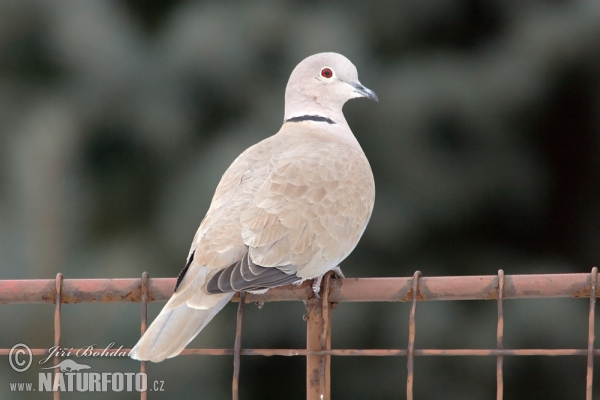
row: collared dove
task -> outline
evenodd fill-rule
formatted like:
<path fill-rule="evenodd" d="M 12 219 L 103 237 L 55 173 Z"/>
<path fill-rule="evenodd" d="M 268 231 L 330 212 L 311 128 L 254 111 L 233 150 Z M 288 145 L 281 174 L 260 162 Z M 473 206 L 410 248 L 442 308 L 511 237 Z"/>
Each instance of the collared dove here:
<path fill-rule="evenodd" d="M 366 157 L 344 118 L 342 107 L 346 101 L 353 98 L 364 97 L 378 101 L 376 94 L 359 82 L 355 66 L 344 56 L 334 53 L 321 53 L 306 58 L 293 70 L 286 88 L 284 122 L 279 132 L 244 151 L 225 172 L 216 190 L 210 207 L 193 240 L 185 268 L 181 271 L 172 297 L 130 353 L 131 358 L 156 362 L 178 355 L 185 347 L 231 299 L 236 291 L 260 292 L 275 287 L 321 277 L 345 259 L 356 246 L 366 227 L 373 209 L 375 192 L 372 172 Z"/>

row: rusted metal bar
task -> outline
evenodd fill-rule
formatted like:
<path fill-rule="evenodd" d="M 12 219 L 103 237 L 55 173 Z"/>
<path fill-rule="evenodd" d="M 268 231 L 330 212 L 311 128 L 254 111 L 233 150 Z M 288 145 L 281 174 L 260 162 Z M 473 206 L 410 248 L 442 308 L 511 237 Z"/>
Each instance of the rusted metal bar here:
<path fill-rule="evenodd" d="M 588 349 L 505 349 L 501 350 L 495 349 L 414 349 L 414 356 L 495 356 L 499 355 L 510 356 L 588 356 Z M 297 356 L 407 356 L 407 349 L 332 349 L 320 350 L 298 349 L 241 349 L 240 356 L 283 356 L 288 357 Z M 182 351 L 181 356 L 234 356 L 234 349 L 223 349 L 213 348 L 211 349 L 186 349 Z M 33 356 L 44 356 L 49 354 L 48 349 L 37 349 L 31 349 Z M 124 348 L 106 350 L 106 354 L 119 353 L 127 353 L 132 349 Z M 68 348 L 71 353 L 83 352 L 87 348 Z M 3 347 L 0 351 L 0 356 L 9 355 L 10 349 Z M 600 349 L 594 349 L 593 356 L 600 356 Z"/>
<path fill-rule="evenodd" d="M 326 378 L 327 358 L 327 354 L 321 353 L 316 356 L 316 351 L 321 352 L 327 350 L 323 348 L 323 333 L 330 330 L 325 325 L 330 322 L 324 320 L 322 298 L 316 298 L 313 293 L 305 302 L 307 310 L 307 314 L 305 318 L 307 322 L 307 349 L 313 353 L 307 354 L 307 373 L 306 377 L 307 395 L 307 400 L 330 400 L 330 394 L 328 390 Z"/>
<path fill-rule="evenodd" d="M 593 384 L 594 350 L 595 332 L 595 310 L 596 294 L 595 292 L 597 284 L 597 275 L 598 271 L 597 267 L 593 267 L 590 278 L 591 283 L 590 296 L 589 318 L 588 339 L 587 375 L 586 378 L 586 400 L 592 400 Z"/>
<path fill-rule="evenodd" d="M 141 283 L 139 277 L 129 279 L 64 279 L 61 296 L 61 302 L 65 304 L 85 302 L 141 302 Z M 56 292 L 54 288 L 54 280 L 5 280 L 0 282 L 0 303 L 55 303 Z M 167 300 L 173 292 L 174 279 L 171 285 L 172 279 L 151 279 L 148 301 L 155 301 L 155 290 L 160 300 Z"/>
<path fill-rule="evenodd" d="M 139 278 L 127 278 L 123 279 L 64 279 L 61 300 L 62 304 L 97 302 L 101 303 L 122 302 L 141 302 L 141 284 Z M 28 304 L 45 303 L 54 304 L 56 293 L 54 288 L 55 284 L 55 279 L 46 279 L 42 280 L 0 280 L 0 304 Z M 269 296 L 261 295 L 247 294 L 246 303 L 265 301 L 305 301 L 311 293 L 310 282 L 301 285 L 289 285 L 269 290 Z M 176 278 L 154 278 L 149 280 L 148 292 L 147 296 L 148 302 L 161 301 L 166 301 L 172 296 Z M 232 301 L 237 302 L 239 298 L 239 293 Z"/>
<path fill-rule="evenodd" d="M 102 349 L 101 351 L 107 354 L 120 353 L 118 354 L 124 353 L 128 353 L 132 349 L 117 348 L 115 349 Z M 50 354 L 49 349 L 33 348 L 31 351 L 33 356 L 46 356 Z M 71 354 L 75 354 L 78 352 L 82 353 L 89 350 L 89 346 L 88 348 L 73 348 L 65 346 L 60 346 L 69 350 Z M 10 349 L 4 348 L 0 348 L 0 356 L 5 356 L 10 354 Z"/>
<path fill-rule="evenodd" d="M 329 272 L 324 277 L 321 304 L 321 311 L 323 322 L 321 336 L 321 350 L 327 350 L 331 348 L 331 319 L 332 305 L 329 301 L 329 296 L 331 287 L 330 284 L 333 272 Z M 321 369 L 320 373 L 321 377 L 321 390 L 324 394 L 323 399 L 331 399 L 331 377 L 330 373 L 331 369 L 331 356 L 327 355 L 322 357 L 321 364 Z"/>
<path fill-rule="evenodd" d="M 147 272 L 143 272 L 141 280 L 141 335 L 143 336 L 147 328 L 147 306 L 148 296 L 149 276 Z M 147 372 L 147 361 L 141 361 L 140 372 L 145 373 Z M 147 400 L 147 390 L 143 390 L 140 395 L 142 400 Z"/>
<path fill-rule="evenodd" d="M 505 288 L 504 299 L 527 298 L 536 298 L 585 297 L 589 296 L 590 284 L 590 274 L 539 274 L 537 275 L 505 275 Z M 419 282 L 419 301 L 456 300 L 496 300 L 498 293 L 498 275 L 486 276 L 420 277 Z M 330 302 L 411 301 L 410 289 L 412 278 L 361 278 L 334 280 L 332 284 L 333 288 Z M 599 290 L 596 286 L 596 296 Z"/>
<path fill-rule="evenodd" d="M 307 314 L 305 316 L 307 324 L 307 350 L 320 350 L 320 346 L 319 333 L 321 329 L 320 312 L 319 302 L 317 298 L 312 298 L 306 301 Z M 316 356 L 307 356 L 306 388 L 307 392 L 307 400 L 320 400 L 321 395 L 320 388 L 320 378 L 319 374 L 320 366 L 320 357 Z"/>
<path fill-rule="evenodd" d="M 501 349 L 447 349 L 423 349 L 419 350 L 415 350 L 415 356 L 488 356 L 492 355 L 515 356 L 582 356 L 588 353 L 587 349 Z M 598 351 L 593 352 L 597 355 Z"/>
<path fill-rule="evenodd" d="M 497 303 L 498 311 L 497 334 L 497 346 L 498 350 L 502 350 L 504 348 L 503 343 L 503 331 L 504 325 L 503 308 L 504 286 L 504 271 L 500 269 L 498 272 L 498 299 Z M 503 355 L 498 353 L 497 358 L 496 372 L 497 378 L 497 400 L 503 400 Z"/>
<path fill-rule="evenodd" d="M 54 346 L 60 346 L 61 328 L 61 296 L 63 280 L 63 277 L 61 273 L 58 273 L 55 279 L 55 299 L 54 330 Z M 58 390 L 58 377 L 57 373 L 59 372 L 58 368 L 53 368 L 53 380 L 54 400 L 60 400 L 60 390 Z M 57 354 L 54 357 L 54 365 L 57 366 L 61 361 Z"/>
<path fill-rule="evenodd" d="M 411 287 L 412 304 L 409 319 L 409 337 L 407 351 L 407 367 L 408 371 L 407 376 L 407 400 L 413 400 L 414 363 L 414 346 L 416 330 L 416 307 L 418 295 L 419 279 L 421 275 L 421 271 L 416 271 L 413 276 Z"/>
<path fill-rule="evenodd" d="M 238 307 L 236 325 L 236 333 L 234 347 L 234 368 L 232 386 L 232 396 L 233 400 L 239 400 L 239 384 L 240 366 L 241 362 L 240 358 L 241 352 L 242 326 L 243 314 L 243 310 L 245 301 L 246 291 L 241 293 L 240 301 Z"/>
<path fill-rule="evenodd" d="M 504 299 L 533 298 L 590 297 L 590 273 L 585 273 L 571 274 L 506 275 Z M 331 280 L 330 302 L 380 302 L 411 301 L 410 292 L 412 277 L 407 278 L 352 278 Z M 486 276 L 423 277 L 419 279 L 420 288 L 418 301 L 457 300 L 496 300 L 498 293 L 498 275 Z M 61 297 L 62 304 L 86 302 L 141 302 L 141 284 L 139 279 L 64 279 Z M 55 303 L 54 280 L 0 280 L 0 303 Z M 310 281 L 298 286 L 290 285 L 272 289 L 263 294 L 247 294 L 245 303 L 280 301 L 306 301 L 311 292 Z M 155 278 L 149 280 L 148 302 L 168 300 L 172 296 L 175 278 Z M 239 296 L 234 296 L 233 301 L 239 301 Z M 597 286 L 596 297 L 600 294 Z"/>

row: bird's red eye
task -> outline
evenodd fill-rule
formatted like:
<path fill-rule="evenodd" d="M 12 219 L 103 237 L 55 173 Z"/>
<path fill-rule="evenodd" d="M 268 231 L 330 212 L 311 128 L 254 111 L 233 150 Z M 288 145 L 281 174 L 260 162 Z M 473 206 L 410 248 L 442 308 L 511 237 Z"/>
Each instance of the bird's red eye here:
<path fill-rule="evenodd" d="M 333 75 L 333 71 L 329 68 L 323 68 L 320 73 L 322 77 L 330 79 Z"/>

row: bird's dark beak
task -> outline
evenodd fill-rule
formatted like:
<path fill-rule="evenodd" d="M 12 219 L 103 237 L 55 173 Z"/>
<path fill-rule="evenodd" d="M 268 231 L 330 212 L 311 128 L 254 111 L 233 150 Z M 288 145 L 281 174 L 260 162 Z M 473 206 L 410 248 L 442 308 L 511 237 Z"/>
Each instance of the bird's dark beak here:
<path fill-rule="evenodd" d="M 375 92 L 367 88 L 361 84 L 359 83 L 353 83 L 355 82 L 349 84 L 354 88 L 355 92 L 361 96 L 375 101 L 378 102 L 378 97 Z"/>

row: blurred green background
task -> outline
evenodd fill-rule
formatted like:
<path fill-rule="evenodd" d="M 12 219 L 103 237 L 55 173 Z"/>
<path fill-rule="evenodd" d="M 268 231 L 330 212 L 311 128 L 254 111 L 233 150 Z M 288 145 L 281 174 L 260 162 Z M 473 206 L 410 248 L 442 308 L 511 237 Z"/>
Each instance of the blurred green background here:
<path fill-rule="evenodd" d="M 361 82 L 379 94 L 380 103 L 355 99 L 344 107 L 347 119 L 372 164 L 378 190 L 372 220 L 355 252 L 342 265 L 348 277 L 410 276 L 417 269 L 428 275 L 496 274 L 501 267 L 507 274 L 589 272 L 600 256 L 600 1 L 467 0 L 240 2 L 150 1 L 36 1 L 2 0 L 0 10 L 0 279 L 49 279 L 61 271 L 66 278 L 132 278 L 147 270 L 151 277 L 175 277 L 184 265 L 189 245 L 223 171 L 243 149 L 276 132 L 282 123 L 284 89 L 291 71 L 305 56 L 324 51 L 341 52 L 356 64 Z M 587 299 L 507 301 L 504 345 L 508 348 L 586 348 L 587 333 Z M 440 302 L 418 304 L 416 348 L 495 348 L 496 302 Z M 505 361 L 505 399 L 553 399 L 584 398 L 586 357 L 508 357 Z M 495 357 L 421 357 L 416 360 L 415 392 L 418 399 L 495 399 Z M 342 304 L 334 311 L 333 346 L 340 348 L 405 348 L 409 304 Z M 165 393 L 151 393 L 149 399 L 228 399 L 231 395 L 232 357 L 180 357 L 148 366 L 149 380 L 164 380 Z M 63 306 L 63 345 L 76 346 L 116 344 L 131 347 L 139 337 L 139 304 L 85 304 Z M 333 358 L 332 389 L 334 399 L 395 399 L 405 397 L 406 358 Z M 301 358 L 243 357 L 241 371 L 241 399 L 305 399 L 305 360 Z M 262 310 L 246 307 L 243 346 L 250 348 L 302 348 L 305 344 L 304 306 L 300 303 L 268 303 Z M 0 348 L 23 342 L 33 347 L 50 347 L 53 342 L 52 305 L 1 305 Z M 230 304 L 191 346 L 233 347 L 236 307 Z M 0 399 L 49 399 L 50 393 L 9 393 L 9 382 L 37 381 L 37 368 L 21 375 L 13 371 L 4 358 L 0 360 Z M 97 371 L 137 371 L 136 361 L 95 359 L 82 361 Z M 64 394 L 63 399 L 136 399 L 132 393 Z M 150 304 L 152 319 L 163 304 Z"/>

